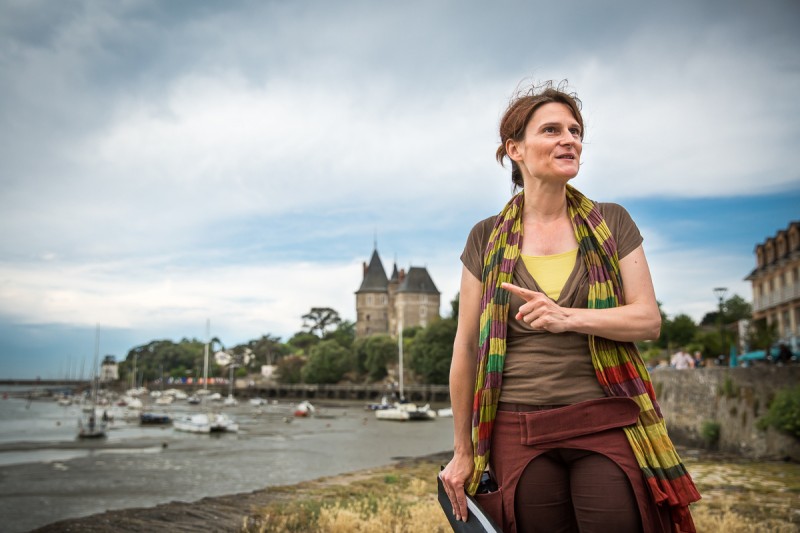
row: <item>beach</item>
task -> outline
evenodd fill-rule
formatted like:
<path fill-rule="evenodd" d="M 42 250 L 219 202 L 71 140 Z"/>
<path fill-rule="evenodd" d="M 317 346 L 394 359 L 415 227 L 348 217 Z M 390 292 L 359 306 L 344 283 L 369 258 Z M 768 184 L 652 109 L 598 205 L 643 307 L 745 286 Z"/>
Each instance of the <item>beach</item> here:
<path fill-rule="evenodd" d="M 107 438 L 100 441 L 79 441 L 75 438 L 80 406 L 60 407 L 52 400 L 27 401 L 21 398 L 0 399 L 0 513 L 4 520 L 3 532 L 27 531 L 62 520 L 127 509 L 155 507 L 160 504 L 196 502 L 211 497 L 221 497 L 236 509 L 246 504 L 247 496 L 231 496 L 390 464 L 404 458 L 425 456 L 452 448 L 452 419 L 444 418 L 426 422 L 408 423 L 377 421 L 373 413 L 364 410 L 362 403 L 317 405 L 317 417 L 292 418 L 290 401 L 258 408 L 246 402 L 224 410 L 240 424 L 239 433 L 203 435 L 177 432 L 171 427 L 140 427 L 137 420 L 114 420 Z M 202 408 L 181 403 L 163 409 L 174 415 L 198 411 Z"/>

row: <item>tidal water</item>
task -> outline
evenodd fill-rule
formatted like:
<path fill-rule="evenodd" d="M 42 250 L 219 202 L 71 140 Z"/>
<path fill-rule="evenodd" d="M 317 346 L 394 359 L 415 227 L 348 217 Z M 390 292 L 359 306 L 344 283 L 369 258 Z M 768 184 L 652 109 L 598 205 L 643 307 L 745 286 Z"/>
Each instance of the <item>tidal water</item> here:
<path fill-rule="evenodd" d="M 257 408 L 244 401 L 238 407 L 221 408 L 240 424 L 240 433 L 203 435 L 182 433 L 168 427 L 139 426 L 138 419 L 124 420 L 118 410 L 105 440 L 80 442 L 76 437 L 80 406 L 61 407 L 53 400 L 32 400 L 10 397 L 0 400 L 0 513 L 3 532 L 26 531 L 61 519 L 84 516 L 114 509 L 151 506 L 172 501 L 193 501 L 206 497 L 244 492 L 389 464 L 396 458 L 422 456 L 452 448 L 452 418 L 423 422 L 399 422 L 379 421 L 360 404 L 318 405 L 318 418 L 293 418 L 289 402 Z M 203 411 L 202 407 L 177 401 L 174 405 L 152 410 L 174 415 Z"/>

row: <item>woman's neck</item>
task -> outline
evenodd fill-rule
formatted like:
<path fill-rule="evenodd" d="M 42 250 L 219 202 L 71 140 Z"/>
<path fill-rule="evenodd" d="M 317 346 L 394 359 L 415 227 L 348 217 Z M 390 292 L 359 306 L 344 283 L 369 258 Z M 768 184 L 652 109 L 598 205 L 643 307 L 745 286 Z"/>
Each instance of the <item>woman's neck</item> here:
<path fill-rule="evenodd" d="M 536 180 L 526 180 L 524 190 L 523 219 L 531 222 L 548 223 L 566 216 L 566 184 L 559 184 L 547 183 Z"/>

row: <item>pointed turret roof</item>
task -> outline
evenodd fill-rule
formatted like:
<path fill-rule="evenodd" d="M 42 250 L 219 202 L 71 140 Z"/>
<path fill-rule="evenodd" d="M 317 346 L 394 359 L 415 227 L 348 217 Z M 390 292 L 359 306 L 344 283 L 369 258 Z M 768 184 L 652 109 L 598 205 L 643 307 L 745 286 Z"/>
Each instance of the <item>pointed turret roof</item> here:
<path fill-rule="evenodd" d="M 390 282 L 394 282 L 398 281 L 399 277 L 399 274 L 396 262 L 395 262 L 393 266 L 393 270 L 390 278 Z"/>
<path fill-rule="evenodd" d="M 379 256 L 377 250 L 374 250 L 369 264 L 364 275 L 364 278 L 360 287 L 356 293 L 367 292 L 388 292 L 388 280 L 383 266 Z"/>
<path fill-rule="evenodd" d="M 413 267 L 412 265 L 398 289 L 398 292 L 408 292 L 419 293 L 440 294 L 435 285 L 426 268 L 422 267 Z"/>

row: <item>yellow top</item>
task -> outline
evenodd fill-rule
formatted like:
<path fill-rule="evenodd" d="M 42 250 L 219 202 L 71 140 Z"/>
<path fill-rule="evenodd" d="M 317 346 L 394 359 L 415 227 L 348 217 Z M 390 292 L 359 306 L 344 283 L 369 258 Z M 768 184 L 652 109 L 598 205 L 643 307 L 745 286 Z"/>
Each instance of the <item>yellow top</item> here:
<path fill-rule="evenodd" d="M 545 294 L 552 299 L 557 301 L 563 288 L 573 269 L 577 256 L 578 249 L 558 254 L 545 256 L 540 256 L 520 255 L 528 271 Z"/>

